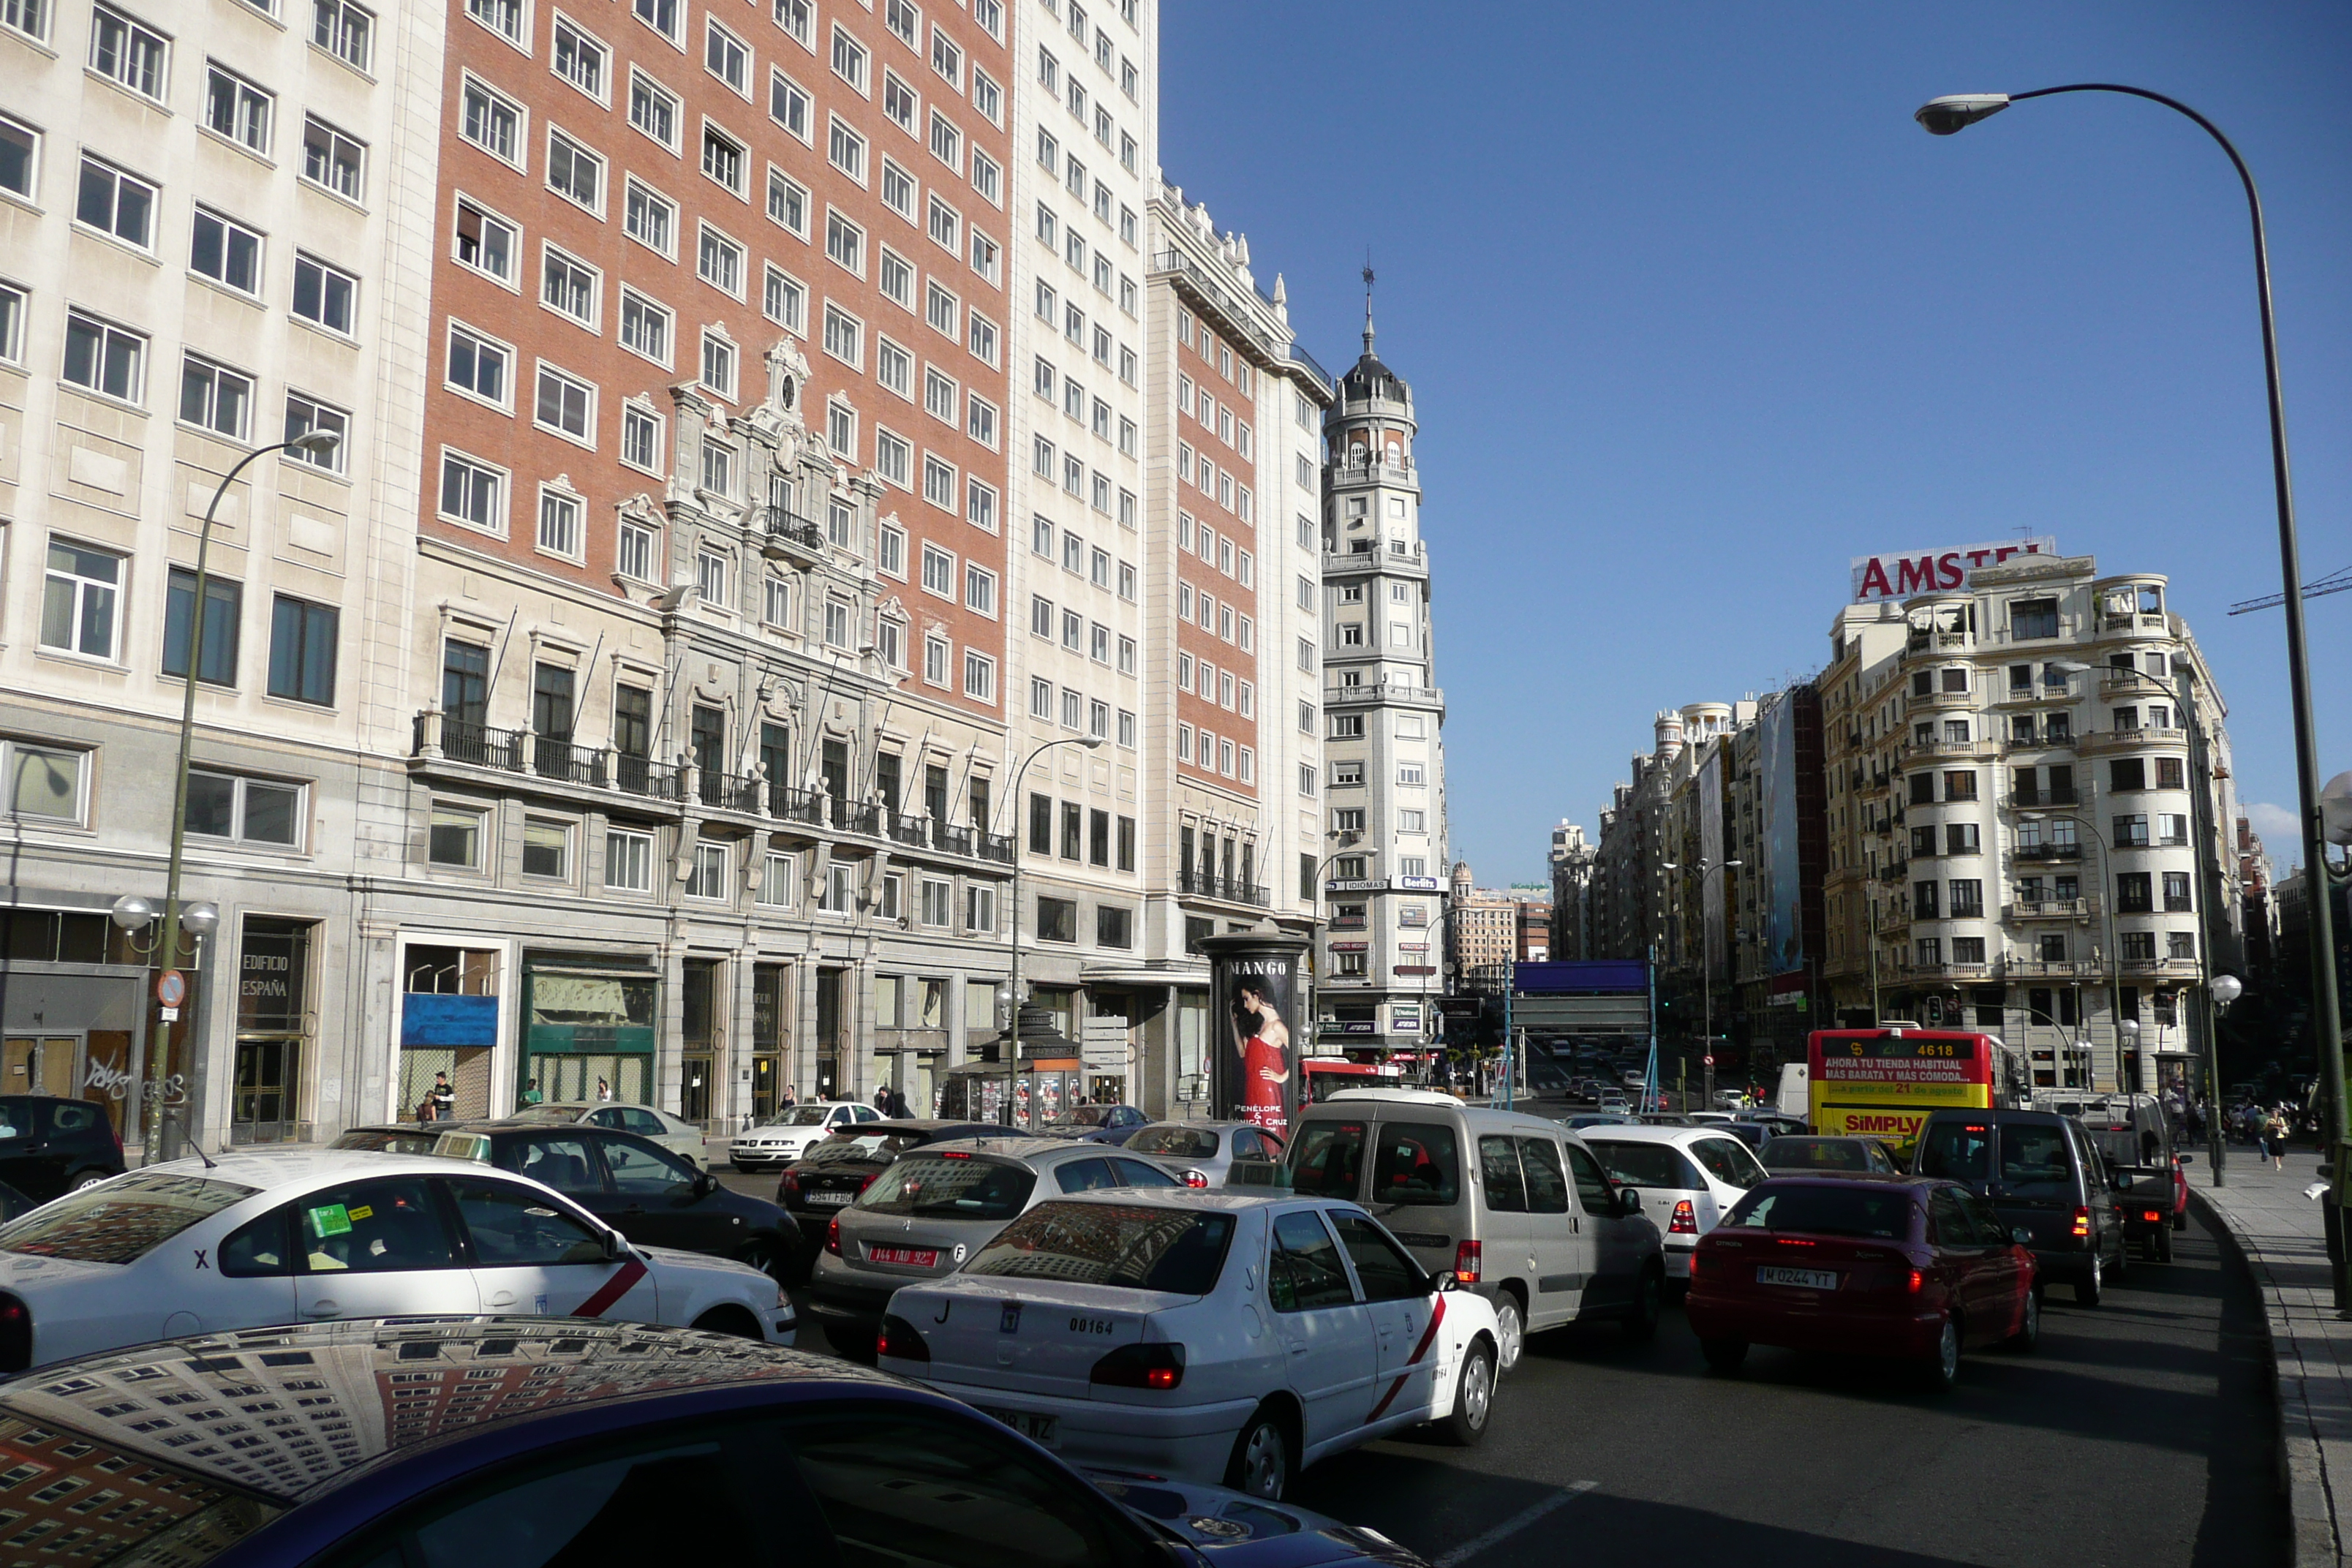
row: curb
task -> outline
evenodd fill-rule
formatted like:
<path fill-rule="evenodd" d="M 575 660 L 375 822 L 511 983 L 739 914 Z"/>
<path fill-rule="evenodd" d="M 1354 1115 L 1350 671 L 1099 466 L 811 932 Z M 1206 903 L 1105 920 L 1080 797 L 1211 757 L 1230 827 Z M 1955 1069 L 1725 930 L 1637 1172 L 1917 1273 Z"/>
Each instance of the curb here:
<path fill-rule="evenodd" d="M 2200 1188 L 2190 1188 L 2189 1202 L 2223 1237 L 2231 1252 L 2253 1279 L 2263 1298 L 2266 1347 L 2273 1372 L 2273 1411 L 2277 1425 L 2279 1484 L 2288 1504 L 2294 1568 L 2341 1568 L 2343 1560 L 2338 1542 L 2333 1499 L 2322 1452 L 2311 1426 L 2292 1330 L 2275 1295 L 2260 1254 Z"/>

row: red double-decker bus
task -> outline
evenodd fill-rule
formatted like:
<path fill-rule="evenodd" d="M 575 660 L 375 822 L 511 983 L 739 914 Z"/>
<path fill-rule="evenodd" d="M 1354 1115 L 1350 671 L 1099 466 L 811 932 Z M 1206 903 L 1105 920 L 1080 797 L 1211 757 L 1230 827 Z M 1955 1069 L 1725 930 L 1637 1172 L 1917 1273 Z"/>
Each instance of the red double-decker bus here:
<path fill-rule="evenodd" d="M 1816 1031 L 1809 1038 L 1810 1122 L 1817 1134 L 1873 1136 L 1892 1144 L 1906 1158 L 1928 1113 L 1938 1109 L 1990 1109 L 2022 1103 L 2025 1078 L 2018 1054 L 1990 1034 L 1891 1026 L 1877 1028 Z"/>

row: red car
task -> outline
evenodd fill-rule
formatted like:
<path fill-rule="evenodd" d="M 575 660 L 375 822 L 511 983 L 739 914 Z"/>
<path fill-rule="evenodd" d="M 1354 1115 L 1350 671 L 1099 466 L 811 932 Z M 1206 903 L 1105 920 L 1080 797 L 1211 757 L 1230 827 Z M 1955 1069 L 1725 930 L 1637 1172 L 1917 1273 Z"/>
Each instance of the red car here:
<path fill-rule="evenodd" d="M 2029 1350 L 2038 1342 L 2040 1306 L 2034 1257 L 2015 1233 L 2005 1231 L 1988 1205 L 1959 1184 L 1928 1178 L 1849 1174 L 1833 1176 L 1774 1176 L 1755 1187 L 1697 1244 L 1685 1310 L 1711 1367 L 1727 1373 L 1738 1368 L 1751 1344 L 1886 1358 L 1914 1364 L 1935 1389 L 1953 1384 L 1963 1348 L 2010 1342 Z"/>

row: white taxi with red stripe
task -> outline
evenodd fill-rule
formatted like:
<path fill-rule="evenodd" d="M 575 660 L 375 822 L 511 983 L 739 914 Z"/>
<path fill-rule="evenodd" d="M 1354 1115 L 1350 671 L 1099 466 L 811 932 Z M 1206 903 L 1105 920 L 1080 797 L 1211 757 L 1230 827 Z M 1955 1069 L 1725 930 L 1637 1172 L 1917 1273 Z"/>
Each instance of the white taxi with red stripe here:
<path fill-rule="evenodd" d="M 1378 1221 L 1352 1203 L 1234 1190 L 1130 1189 L 1063 1197 L 1028 1208 L 945 1279 L 899 1289 L 891 1299 L 877 1344 L 880 1364 L 961 1398 L 1072 1459 L 1159 1471 L 1279 1499 L 1303 1467 L 1401 1428 L 1433 1423 L 1458 1444 L 1483 1437 L 1494 1396 L 1497 1337 L 1494 1309 L 1478 1295 L 1428 1274 Z"/>
<path fill-rule="evenodd" d="M 74 1192 L 0 1227 L 0 1373 L 163 1338 L 312 1321 L 446 1315 L 576 1317 L 714 1329 L 784 1345 L 793 1342 L 794 1310 L 768 1275 L 724 1259 L 634 1245 L 551 1189 L 524 1177 L 441 1159 L 355 1151 L 245 1152 L 152 1165 Z"/>

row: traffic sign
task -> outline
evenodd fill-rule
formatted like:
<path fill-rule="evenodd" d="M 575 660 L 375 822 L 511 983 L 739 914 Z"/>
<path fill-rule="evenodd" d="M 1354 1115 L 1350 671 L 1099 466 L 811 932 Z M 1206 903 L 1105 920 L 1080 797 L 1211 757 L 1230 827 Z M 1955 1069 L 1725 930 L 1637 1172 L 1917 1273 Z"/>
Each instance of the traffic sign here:
<path fill-rule="evenodd" d="M 1703 1065 L 1712 1068 L 1716 1064 L 1716 1058 L 1711 1054 L 1703 1056 Z"/>
<path fill-rule="evenodd" d="M 165 1008 L 177 1009 L 184 1001 L 187 991 L 187 984 L 184 974 L 175 969 L 168 969 L 160 973 L 155 984 L 155 997 L 160 1005 Z"/>

